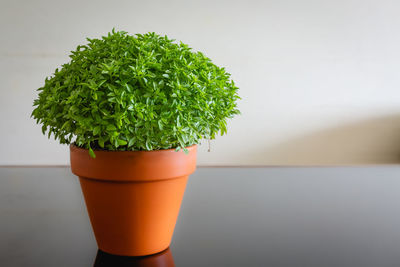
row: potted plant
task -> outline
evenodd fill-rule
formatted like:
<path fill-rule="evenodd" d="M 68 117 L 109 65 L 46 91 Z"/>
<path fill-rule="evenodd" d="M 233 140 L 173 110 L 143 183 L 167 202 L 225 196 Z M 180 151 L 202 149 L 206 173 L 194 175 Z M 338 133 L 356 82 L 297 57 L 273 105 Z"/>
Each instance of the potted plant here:
<path fill-rule="evenodd" d="M 87 45 L 80 45 L 70 56 L 71 60 L 55 71 L 53 75 L 45 80 L 44 86 L 38 89 L 38 97 L 34 102 L 33 118 L 42 125 L 43 134 L 53 135 L 61 144 L 70 144 L 71 169 L 79 178 L 91 222 L 98 245 L 102 251 L 118 255 L 138 256 L 153 254 L 166 249 L 170 243 L 188 177 L 196 168 L 196 145 L 203 139 L 214 139 L 217 133 L 226 134 L 226 119 L 240 113 L 237 109 L 238 89 L 225 70 L 213 64 L 210 59 L 199 52 L 193 52 L 187 45 L 153 33 L 130 35 L 124 31 L 113 31 L 100 39 L 88 39 Z"/>

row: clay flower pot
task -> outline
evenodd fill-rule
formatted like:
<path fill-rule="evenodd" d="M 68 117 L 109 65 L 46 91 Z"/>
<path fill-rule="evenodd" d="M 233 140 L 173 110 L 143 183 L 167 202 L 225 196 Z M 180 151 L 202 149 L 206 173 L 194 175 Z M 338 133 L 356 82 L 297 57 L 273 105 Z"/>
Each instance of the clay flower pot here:
<path fill-rule="evenodd" d="M 187 147 L 190 153 L 186 154 L 182 151 L 177 152 L 173 149 L 152 151 L 95 151 L 96 158 L 91 158 L 87 150 L 71 144 L 70 149 L 71 168 L 73 173 L 79 177 L 81 186 L 92 226 L 99 249 L 110 254 L 129 256 L 142 256 L 161 252 L 169 247 L 189 175 L 195 171 L 197 145 Z"/>

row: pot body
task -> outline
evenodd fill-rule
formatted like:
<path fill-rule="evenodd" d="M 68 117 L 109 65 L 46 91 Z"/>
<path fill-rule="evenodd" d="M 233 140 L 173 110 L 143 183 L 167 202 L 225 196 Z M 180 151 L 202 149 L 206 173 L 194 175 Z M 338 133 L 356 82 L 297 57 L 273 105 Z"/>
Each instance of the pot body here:
<path fill-rule="evenodd" d="M 187 148 L 190 153 L 186 154 L 182 151 L 177 152 L 173 149 L 153 151 L 95 151 L 96 158 L 91 158 L 87 150 L 70 145 L 71 171 L 79 177 L 81 186 L 89 216 L 99 249 L 110 254 L 129 256 L 142 256 L 157 253 L 169 247 L 189 175 L 194 172 L 196 165 L 196 145 Z"/>

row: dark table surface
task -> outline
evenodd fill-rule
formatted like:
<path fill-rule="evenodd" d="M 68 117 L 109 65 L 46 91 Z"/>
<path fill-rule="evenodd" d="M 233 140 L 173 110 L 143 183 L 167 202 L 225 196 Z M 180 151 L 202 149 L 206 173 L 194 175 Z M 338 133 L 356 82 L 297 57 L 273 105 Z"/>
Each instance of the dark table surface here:
<path fill-rule="evenodd" d="M 0 168 L 0 266 L 109 266 L 146 266 L 150 262 L 158 262 L 161 267 L 166 254 L 178 266 L 268 266 L 325 267 L 332 266 L 371 267 L 400 266 L 400 166 L 374 166 L 366 167 L 277 168 L 199 168 L 189 179 L 170 250 L 150 258 L 128 258 L 114 257 L 98 252 L 85 207 L 78 180 L 67 168 Z"/>

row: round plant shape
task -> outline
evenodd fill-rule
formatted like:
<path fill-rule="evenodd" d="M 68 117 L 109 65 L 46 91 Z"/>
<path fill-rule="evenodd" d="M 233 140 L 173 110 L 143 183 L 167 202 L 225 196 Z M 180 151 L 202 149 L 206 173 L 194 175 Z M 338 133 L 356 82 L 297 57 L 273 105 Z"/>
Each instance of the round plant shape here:
<path fill-rule="evenodd" d="M 70 56 L 71 60 L 55 71 L 51 77 L 46 78 L 44 85 L 39 90 L 38 98 L 34 102 L 33 118 L 42 125 L 42 133 L 52 136 L 62 144 L 74 143 L 80 147 L 88 149 L 91 156 L 96 157 L 92 149 L 116 151 L 158 150 L 175 148 L 179 150 L 197 143 L 202 139 L 214 139 L 217 133 L 226 134 L 226 120 L 239 113 L 237 107 L 238 89 L 224 68 L 217 66 L 201 52 L 195 52 L 186 44 L 152 33 L 129 35 L 126 31 L 113 31 L 100 39 L 87 39 L 88 43 L 77 47 Z"/>

